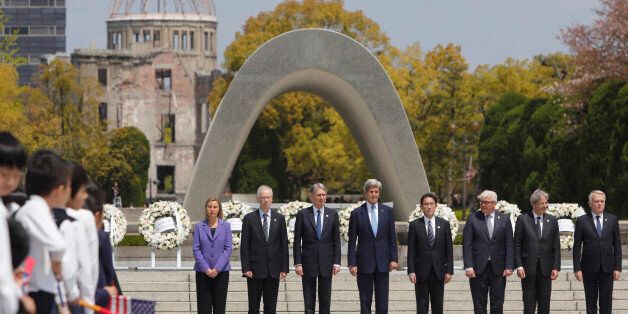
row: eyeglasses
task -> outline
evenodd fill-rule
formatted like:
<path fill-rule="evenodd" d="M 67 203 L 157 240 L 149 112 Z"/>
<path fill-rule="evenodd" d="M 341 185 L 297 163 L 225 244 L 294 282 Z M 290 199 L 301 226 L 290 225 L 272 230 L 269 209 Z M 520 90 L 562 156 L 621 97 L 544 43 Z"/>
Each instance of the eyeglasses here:
<path fill-rule="evenodd" d="M 428 203 L 424 203 L 420 205 L 423 207 L 435 207 L 436 205 L 436 203 L 432 202 Z"/>
<path fill-rule="evenodd" d="M 484 205 L 488 205 L 496 202 L 494 201 L 479 201 L 479 204 L 483 206 Z"/>

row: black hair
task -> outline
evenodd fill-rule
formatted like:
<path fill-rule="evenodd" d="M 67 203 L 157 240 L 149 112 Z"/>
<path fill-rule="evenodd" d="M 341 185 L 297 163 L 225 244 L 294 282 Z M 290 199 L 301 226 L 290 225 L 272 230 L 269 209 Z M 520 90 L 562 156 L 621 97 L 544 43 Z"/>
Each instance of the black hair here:
<path fill-rule="evenodd" d="M 433 193 L 429 192 L 424 194 L 423 194 L 420 199 L 420 203 L 418 204 L 422 204 L 425 198 L 431 198 L 436 202 L 434 203 L 438 203 L 438 197 Z"/>
<path fill-rule="evenodd" d="M 27 159 L 26 152 L 24 148 L 17 139 L 10 133 L 5 131 L 0 133 L 0 166 L 6 166 L 4 167 L 23 169 L 26 163 Z"/>
<path fill-rule="evenodd" d="M 9 208 L 11 205 L 11 203 L 15 203 L 20 207 L 24 205 L 28 198 L 24 192 L 17 190 L 12 193 L 8 195 L 2 197 L 2 200 L 5 206 L 5 207 Z"/>
<path fill-rule="evenodd" d="M 12 263 L 13 269 L 17 268 L 24 260 L 27 256 L 30 248 L 29 235 L 28 233 L 21 223 L 16 219 L 14 214 L 7 219 L 11 251 Z"/>
<path fill-rule="evenodd" d="M 28 165 L 25 177 L 25 183 L 26 193 L 28 196 L 32 195 L 47 196 L 56 188 L 62 185 L 66 185 L 71 178 L 72 172 L 70 164 L 53 151 L 45 150 L 38 150 L 28 159 Z"/>
<path fill-rule="evenodd" d="M 89 176 L 87 172 L 84 167 L 79 164 L 75 162 L 71 161 L 70 164 L 72 168 L 71 191 L 71 198 L 73 199 L 79 191 L 81 187 L 85 186 L 91 181 Z"/>
<path fill-rule="evenodd" d="M 88 194 L 88 197 L 85 202 L 85 207 L 90 210 L 95 214 L 103 211 L 104 198 L 103 193 L 100 189 L 95 183 L 90 181 L 87 185 L 86 190 Z"/>

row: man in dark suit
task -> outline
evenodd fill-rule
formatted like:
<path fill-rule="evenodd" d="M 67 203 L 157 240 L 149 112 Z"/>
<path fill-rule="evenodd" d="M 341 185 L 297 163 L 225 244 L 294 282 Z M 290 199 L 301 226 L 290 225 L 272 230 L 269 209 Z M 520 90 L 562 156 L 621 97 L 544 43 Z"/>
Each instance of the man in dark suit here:
<path fill-rule="evenodd" d="M 312 206 L 297 212 L 294 234 L 293 256 L 296 274 L 302 277 L 303 293 L 306 313 L 315 313 L 316 287 L 318 280 L 319 313 L 330 313 L 332 277 L 340 271 L 341 250 L 340 245 L 339 221 L 337 212 L 324 206 L 327 196 L 327 188 L 321 183 L 316 183 L 310 189 L 310 199 Z"/>
<path fill-rule="evenodd" d="M 578 281 L 584 280 L 584 285 L 587 313 L 596 313 L 598 297 L 599 301 L 600 313 L 612 313 L 612 303 L 613 281 L 620 280 L 622 268 L 622 253 L 619 226 L 617 216 L 604 212 L 606 196 L 604 192 L 595 189 L 589 196 L 589 205 L 592 211 L 578 218 L 575 226 L 573 252 L 573 261 L 575 276 Z"/>
<path fill-rule="evenodd" d="M 506 277 L 512 275 L 514 264 L 513 239 L 513 231 L 509 216 L 495 211 L 497 196 L 495 192 L 486 190 L 478 196 L 481 210 L 469 216 L 465 224 L 463 234 L 463 254 L 465 274 L 469 279 L 475 313 L 487 313 L 487 294 L 490 293 L 490 313 L 502 313 L 506 282 Z"/>
<path fill-rule="evenodd" d="M 547 213 L 549 195 L 543 191 L 538 189 L 532 193 L 530 200 L 533 210 L 526 214 L 519 216 L 516 223 L 514 239 L 515 245 L 515 265 L 517 269 L 517 274 L 521 279 L 524 307 L 524 313 L 534 314 L 538 303 L 538 313 L 550 313 L 551 281 L 557 279 L 561 261 L 560 248 L 560 236 L 557 218 Z"/>
<path fill-rule="evenodd" d="M 246 215 L 243 220 L 240 251 L 243 276 L 247 278 L 247 285 L 249 304 L 249 313 L 259 313 L 260 301 L 263 294 L 264 306 L 264 313 L 275 313 L 276 309 L 279 283 L 279 279 L 284 279 L 288 271 L 288 243 L 285 217 L 276 211 L 270 209 L 273 194 L 270 187 L 262 185 L 257 192 L 260 209 Z"/>
<path fill-rule="evenodd" d="M 431 193 L 425 193 L 420 200 L 421 208 L 424 216 L 411 222 L 409 226 L 407 260 L 409 279 L 415 286 L 417 313 L 428 313 L 429 305 L 431 298 L 432 313 L 443 313 L 444 285 L 450 281 L 453 274 L 453 250 L 450 224 L 447 220 L 434 216 L 438 203 L 437 196 Z"/>
<path fill-rule="evenodd" d="M 371 308 L 373 289 L 375 289 L 376 313 L 388 313 L 389 272 L 398 268 L 398 258 L 395 227 L 392 208 L 378 202 L 382 185 L 378 180 L 368 179 L 364 185 L 364 191 L 366 202 L 351 213 L 349 223 L 348 262 L 351 275 L 357 276 L 357 281 L 360 299 L 361 313 L 371 313 Z"/>

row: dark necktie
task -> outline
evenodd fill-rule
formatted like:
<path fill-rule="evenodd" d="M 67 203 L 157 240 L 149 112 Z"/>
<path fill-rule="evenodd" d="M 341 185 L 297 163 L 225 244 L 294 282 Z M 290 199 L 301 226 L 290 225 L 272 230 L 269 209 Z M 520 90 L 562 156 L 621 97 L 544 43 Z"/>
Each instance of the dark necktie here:
<path fill-rule="evenodd" d="M 268 242 L 269 238 L 269 229 L 268 216 L 267 214 L 263 214 L 264 221 L 263 222 L 263 230 L 266 242 Z"/>
<path fill-rule="evenodd" d="M 431 248 L 433 246 L 434 242 L 434 234 L 432 225 L 431 220 L 428 220 L 428 229 L 427 236 L 428 244 Z"/>
<path fill-rule="evenodd" d="M 600 220 L 601 217 L 598 214 L 596 217 L 596 229 L 598 237 L 601 238 L 602 230 L 602 228 Z"/>
<path fill-rule="evenodd" d="M 319 208 L 317 211 L 316 229 L 317 236 L 320 241 L 322 234 L 322 230 L 321 211 Z"/>
<path fill-rule="evenodd" d="M 536 231 L 539 238 L 541 238 L 542 234 L 541 226 L 541 222 L 540 222 L 542 217 L 541 216 L 537 216 L 536 219 Z"/>

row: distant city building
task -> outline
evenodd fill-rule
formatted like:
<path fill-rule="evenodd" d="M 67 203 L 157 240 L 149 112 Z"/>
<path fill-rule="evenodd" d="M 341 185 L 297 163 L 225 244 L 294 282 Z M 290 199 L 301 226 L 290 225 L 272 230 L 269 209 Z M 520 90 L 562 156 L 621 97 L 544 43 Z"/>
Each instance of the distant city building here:
<path fill-rule="evenodd" d="M 66 51 L 66 7 L 65 0 L 0 0 L 0 8 L 8 19 L 4 26 L 3 35 L 15 34 L 17 38 L 18 55 L 26 58 L 26 64 L 22 65 L 18 67 L 19 79 L 19 84 L 31 84 L 33 74 L 35 74 L 40 63 L 40 58 L 47 54 L 53 54 Z"/>
<path fill-rule="evenodd" d="M 131 126 L 139 128 L 149 139 L 151 150 L 147 196 L 183 200 L 191 179 L 195 162 L 210 121 L 207 99 L 213 79 L 218 73 L 216 69 L 216 32 L 217 22 L 211 0 L 161 0 L 151 1 L 145 0 L 135 4 L 133 0 L 116 0 L 113 4 L 111 14 L 107 21 L 107 50 L 77 49 L 71 55 L 72 63 L 78 67 L 81 75 L 97 79 L 105 91 L 99 110 L 101 118 L 107 121 L 110 129 Z"/>

